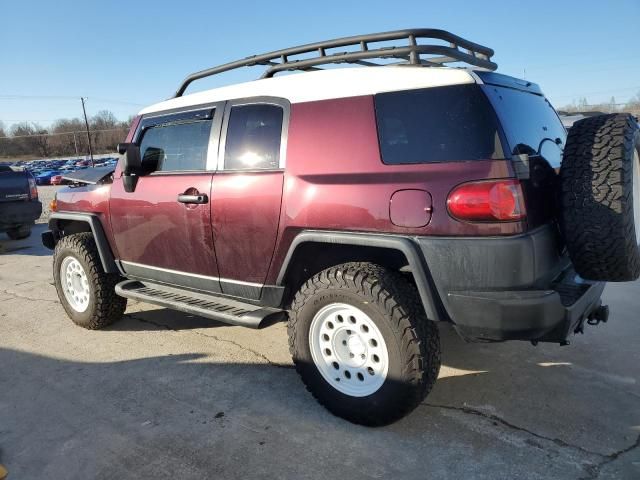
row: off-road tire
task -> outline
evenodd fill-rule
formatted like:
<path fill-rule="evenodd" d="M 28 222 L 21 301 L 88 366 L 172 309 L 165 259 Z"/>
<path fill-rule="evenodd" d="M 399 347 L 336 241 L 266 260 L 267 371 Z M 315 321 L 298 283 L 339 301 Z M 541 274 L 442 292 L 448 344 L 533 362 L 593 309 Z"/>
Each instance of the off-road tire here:
<path fill-rule="evenodd" d="M 636 238 L 636 229 L 640 229 L 640 225 L 634 225 L 633 170 L 634 152 L 640 151 L 640 136 L 637 122 L 630 114 L 610 114 L 585 118 L 575 123 L 569 131 L 560 172 L 560 223 L 568 252 L 578 274 L 585 279 L 607 281 L 628 281 L 637 279 L 640 274 L 640 251 Z"/>
<path fill-rule="evenodd" d="M 440 343 L 438 330 L 434 322 L 427 319 L 415 288 L 399 273 L 371 263 L 346 263 L 325 270 L 313 276 L 302 286 L 295 296 L 291 306 L 288 324 L 289 348 L 297 371 L 308 389 L 319 402 L 334 414 L 354 423 L 372 426 L 380 426 L 396 421 L 410 412 L 425 398 L 437 379 L 440 367 Z M 360 397 L 350 396 L 340 392 L 325 380 L 314 363 L 310 352 L 309 334 L 312 321 L 316 313 L 325 306 L 337 302 L 355 306 L 367 314 L 380 330 L 387 346 L 389 359 L 389 372 L 382 386 L 371 395 Z"/>
<path fill-rule="evenodd" d="M 124 279 L 116 273 L 105 273 L 99 255 L 92 233 L 79 233 L 63 237 L 57 244 L 54 252 L 53 265 L 55 285 L 61 303 L 68 315 L 75 324 L 81 327 L 92 330 L 100 329 L 113 323 L 121 318 L 126 308 L 127 300 L 115 294 L 115 285 Z M 60 270 L 62 262 L 67 256 L 72 256 L 80 262 L 87 276 L 89 282 L 90 294 L 89 307 L 83 312 L 77 312 L 68 302 L 61 286 Z"/>
<path fill-rule="evenodd" d="M 13 240 L 18 240 L 28 238 L 31 234 L 31 225 L 21 225 L 11 229 L 6 232 L 8 237 Z"/>

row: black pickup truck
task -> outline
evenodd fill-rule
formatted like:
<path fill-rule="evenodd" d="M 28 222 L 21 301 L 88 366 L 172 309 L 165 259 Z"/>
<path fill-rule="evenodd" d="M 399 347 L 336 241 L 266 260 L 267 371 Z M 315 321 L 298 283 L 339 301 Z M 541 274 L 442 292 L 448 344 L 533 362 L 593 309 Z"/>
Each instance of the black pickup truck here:
<path fill-rule="evenodd" d="M 27 170 L 15 168 L 5 165 L 0 165 L 0 232 L 6 232 L 10 239 L 20 239 L 28 237 L 31 232 L 31 227 L 40 216 L 42 211 L 42 205 L 38 198 L 38 193 L 35 180 Z"/>

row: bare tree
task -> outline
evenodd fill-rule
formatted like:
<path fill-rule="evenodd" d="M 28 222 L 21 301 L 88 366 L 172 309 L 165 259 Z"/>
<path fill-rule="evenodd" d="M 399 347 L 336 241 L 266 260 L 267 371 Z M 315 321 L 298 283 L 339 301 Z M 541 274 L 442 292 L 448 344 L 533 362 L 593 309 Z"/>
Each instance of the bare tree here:
<path fill-rule="evenodd" d="M 49 132 L 36 123 L 23 122 L 18 124 L 13 125 L 11 129 L 11 134 L 15 139 L 19 147 L 23 154 L 35 154 L 44 157 L 50 156 L 52 152 L 49 143 Z"/>
<path fill-rule="evenodd" d="M 0 121 L 0 137 L 9 137 L 0 139 L 0 156 L 5 158 L 28 157 L 73 156 L 77 154 L 83 155 L 88 152 L 86 129 L 83 121 L 78 118 L 63 119 L 54 122 L 50 128 L 46 129 L 35 123 L 24 122 L 12 125 L 8 130 Z M 121 122 L 109 111 L 103 110 L 90 119 L 91 138 L 95 153 L 105 153 L 114 152 L 117 144 L 125 139 L 133 117 Z"/>

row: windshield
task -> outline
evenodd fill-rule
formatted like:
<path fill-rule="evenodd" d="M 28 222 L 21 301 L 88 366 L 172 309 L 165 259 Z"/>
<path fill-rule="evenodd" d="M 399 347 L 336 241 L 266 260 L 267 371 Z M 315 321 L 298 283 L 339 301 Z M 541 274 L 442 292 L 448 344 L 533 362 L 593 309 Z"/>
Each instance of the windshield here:
<path fill-rule="evenodd" d="M 541 154 L 553 168 L 559 167 L 562 159 L 562 149 L 566 140 L 566 132 L 554 109 L 545 97 L 511 88 L 496 86 L 487 84 L 483 87 L 497 114 L 505 134 L 511 155 L 524 154 Z"/>

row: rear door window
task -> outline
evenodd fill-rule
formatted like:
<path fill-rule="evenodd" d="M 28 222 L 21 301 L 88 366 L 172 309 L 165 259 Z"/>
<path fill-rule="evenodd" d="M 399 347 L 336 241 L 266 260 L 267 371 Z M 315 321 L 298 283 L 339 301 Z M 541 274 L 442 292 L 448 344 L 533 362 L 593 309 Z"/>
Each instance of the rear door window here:
<path fill-rule="evenodd" d="M 281 106 L 269 104 L 250 104 L 232 106 L 229 116 L 224 157 L 224 170 L 278 169 L 280 162 L 280 151 L 284 112 Z"/>
<path fill-rule="evenodd" d="M 474 85 L 460 85 L 405 91 L 385 93 L 375 95 L 375 104 L 378 133 L 382 159 L 385 164 L 411 164 L 488 159 L 500 159 L 504 158 L 497 120 L 489 101 L 478 86 Z"/>

